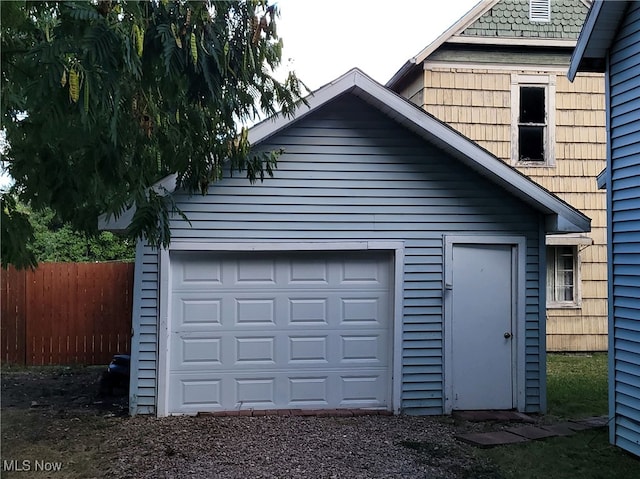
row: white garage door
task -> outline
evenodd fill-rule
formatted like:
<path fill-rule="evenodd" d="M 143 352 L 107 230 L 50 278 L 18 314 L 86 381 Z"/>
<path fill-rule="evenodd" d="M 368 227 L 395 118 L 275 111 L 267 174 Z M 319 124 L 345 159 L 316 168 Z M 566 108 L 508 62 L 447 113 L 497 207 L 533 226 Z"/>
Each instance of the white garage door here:
<path fill-rule="evenodd" d="M 386 253 L 354 252 L 326 253 L 257 253 L 223 254 L 197 252 L 171 253 L 171 300 L 169 324 L 169 372 L 168 413 L 179 413 L 246 409 L 311 408 L 391 408 L 392 304 L 390 291 L 391 257 Z"/>

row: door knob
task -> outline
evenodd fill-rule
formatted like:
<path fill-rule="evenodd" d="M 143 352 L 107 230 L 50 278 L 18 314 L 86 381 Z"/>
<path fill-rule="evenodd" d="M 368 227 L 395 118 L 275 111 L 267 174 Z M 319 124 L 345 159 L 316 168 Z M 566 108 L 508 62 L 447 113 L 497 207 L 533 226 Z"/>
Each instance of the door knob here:
<path fill-rule="evenodd" d="M 511 338 L 512 334 L 509 332 L 505 332 L 504 334 L 504 338 L 508 339 Z"/>

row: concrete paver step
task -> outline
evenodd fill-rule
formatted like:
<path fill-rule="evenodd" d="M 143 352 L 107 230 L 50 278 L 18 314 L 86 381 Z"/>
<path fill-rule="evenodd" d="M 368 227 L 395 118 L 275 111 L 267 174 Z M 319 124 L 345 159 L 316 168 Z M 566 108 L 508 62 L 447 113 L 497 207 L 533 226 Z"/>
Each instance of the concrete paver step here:
<path fill-rule="evenodd" d="M 452 416 L 457 419 L 474 422 L 494 421 L 519 422 L 533 423 L 536 421 L 533 418 L 523 413 L 517 411 L 503 410 L 460 410 L 452 412 Z"/>
<path fill-rule="evenodd" d="M 471 433 L 458 435 L 457 438 L 472 445 L 479 447 L 490 447 L 502 445 L 526 442 L 528 440 L 521 436 L 505 431 L 492 431 L 494 432 L 476 433 Z"/>
<path fill-rule="evenodd" d="M 502 430 L 487 432 L 462 434 L 455 436 L 460 440 L 478 447 L 491 447 L 525 442 L 531 440 L 545 439 L 550 437 L 569 436 L 579 431 L 606 426 L 608 421 L 606 417 L 593 417 L 575 421 L 569 421 L 550 425 L 532 426 L 514 426 L 506 428 Z"/>
<path fill-rule="evenodd" d="M 522 426 L 520 427 L 512 427 L 504 429 L 508 432 L 524 437 L 525 439 L 534 440 L 558 436 L 553 432 L 539 427 L 533 426 Z"/>
<path fill-rule="evenodd" d="M 561 423 L 546 425 L 540 427 L 551 432 L 560 437 L 565 436 L 569 436 L 574 434 L 575 430 L 570 427 L 569 423 Z"/>
<path fill-rule="evenodd" d="M 608 417 L 604 416 L 595 416 L 591 417 L 583 418 L 579 420 L 573 421 L 574 422 L 596 428 L 599 427 L 605 427 L 609 421 Z"/>

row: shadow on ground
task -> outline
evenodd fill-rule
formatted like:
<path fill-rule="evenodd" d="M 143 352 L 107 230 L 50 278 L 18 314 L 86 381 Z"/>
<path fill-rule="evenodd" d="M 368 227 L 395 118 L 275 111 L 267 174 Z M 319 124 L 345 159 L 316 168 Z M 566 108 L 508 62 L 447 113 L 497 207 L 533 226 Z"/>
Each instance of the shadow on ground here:
<path fill-rule="evenodd" d="M 105 414 L 116 416 L 122 416 L 127 414 L 128 406 L 128 395 L 125 388 L 115 388 L 112 394 L 100 394 L 100 379 L 106 366 L 91 366 L 89 367 L 46 367 L 13 369 L 3 367 L 1 381 L 1 405 L 3 411 L 14 409 L 36 409 L 46 414 L 47 412 L 61 414 L 68 412 L 73 414 L 79 411 L 86 413 Z"/>

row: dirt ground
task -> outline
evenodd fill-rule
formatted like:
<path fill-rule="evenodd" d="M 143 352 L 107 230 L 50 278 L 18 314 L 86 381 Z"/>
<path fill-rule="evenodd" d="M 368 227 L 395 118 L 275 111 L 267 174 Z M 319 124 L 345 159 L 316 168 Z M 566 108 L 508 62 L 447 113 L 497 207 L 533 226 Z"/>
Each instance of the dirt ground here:
<path fill-rule="evenodd" d="M 278 417 L 252 418 L 180 417 L 158 418 L 144 416 L 132 418 L 127 416 L 127 391 L 116 389 L 111 396 L 100 396 L 99 380 L 104 367 L 61 367 L 17 369 L 3 367 L 1 379 L 1 428 L 0 477 L 17 479 L 38 478 L 100 479 L 105 478 L 238 478 L 253 477 L 276 478 L 427 478 L 496 478 L 495 471 L 474 457 L 470 449 L 454 439 L 461 427 L 448 420 L 411 416 L 340 417 Z"/>
<path fill-rule="evenodd" d="M 107 445 L 111 430 L 125 421 L 127 413 L 127 399 L 125 390 L 115 390 L 113 396 L 100 396 L 99 391 L 99 379 L 105 367 L 55 367 L 16 369 L 3 367 L 1 375 L 1 423 L 0 478 L 55 477 L 76 478 L 109 477 L 104 474 L 110 463 L 117 455 L 117 451 Z"/>

